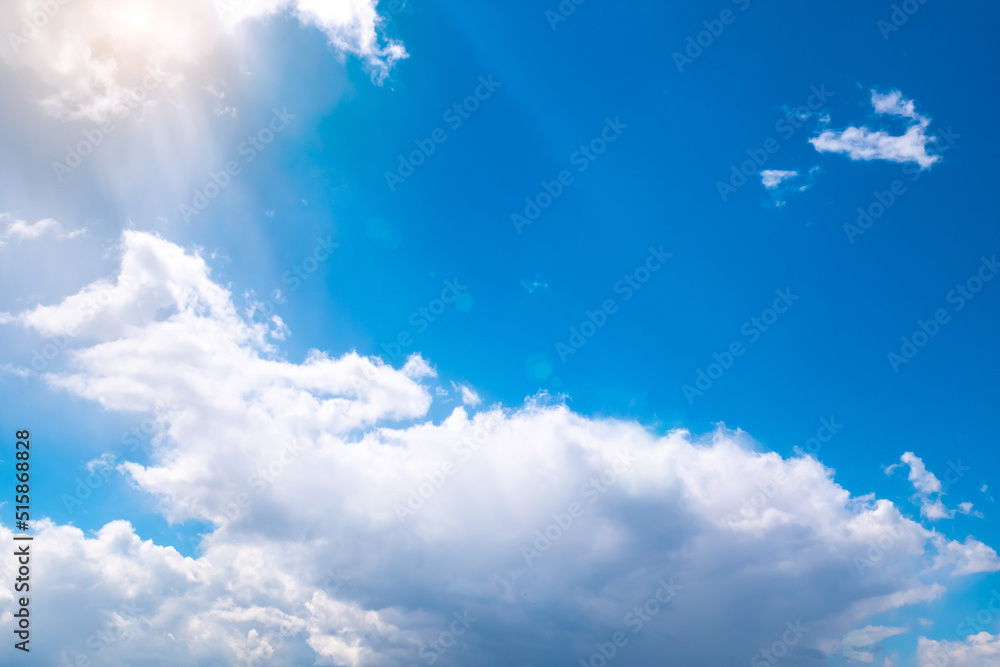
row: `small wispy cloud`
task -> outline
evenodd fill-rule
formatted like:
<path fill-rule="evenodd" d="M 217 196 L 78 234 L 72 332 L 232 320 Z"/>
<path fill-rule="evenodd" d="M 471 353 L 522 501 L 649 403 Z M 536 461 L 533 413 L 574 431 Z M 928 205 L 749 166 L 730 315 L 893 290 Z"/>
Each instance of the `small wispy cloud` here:
<path fill-rule="evenodd" d="M 937 139 L 933 135 L 927 136 L 926 131 L 931 119 L 916 112 L 914 100 L 906 99 L 898 89 L 885 94 L 871 90 L 871 104 L 876 114 L 882 116 L 893 116 L 910 119 L 910 123 L 903 135 L 894 135 L 882 130 L 874 130 L 865 125 L 859 127 L 851 126 L 841 131 L 826 130 L 809 140 L 817 151 L 847 154 L 852 160 L 882 160 L 900 163 L 918 163 L 922 169 L 928 168 L 940 159 L 940 155 L 933 155 L 928 152 L 928 146 Z"/>
<path fill-rule="evenodd" d="M 527 290 L 529 294 L 532 294 L 540 289 L 546 289 L 549 287 L 548 283 L 537 277 L 533 280 L 529 280 L 521 279 L 520 282 L 523 287 Z"/>
<path fill-rule="evenodd" d="M 925 465 L 921 459 L 911 452 L 905 452 L 901 457 L 901 463 L 890 466 L 886 470 L 886 474 L 891 474 L 897 468 L 905 464 L 909 467 L 908 479 L 913 485 L 916 491 L 923 494 L 940 493 L 942 490 L 942 485 L 936 476 L 926 469 Z"/>
<path fill-rule="evenodd" d="M 853 630 L 845 635 L 842 641 L 843 655 L 848 659 L 855 662 L 872 663 L 875 657 L 875 653 L 878 649 L 877 644 L 885 639 L 908 632 L 907 628 L 868 625 L 864 628 Z"/>
<path fill-rule="evenodd" d="M 53 218 L 46 218 L 30 223 L 16 218 L 3 212 L 0 216 L 0 223 L 6 223 L 0 233 L 0 247 L 11 241 L 18 243 L 37 239 L 46 235 L 51 235 L 58 239 L 71 239 L 86 233 L 86 227 L 65 233 L 60 223 Z"/>
<path fill-rule="evenodd" d="M 819 166 L 813 166 L 804 174 L 796 170 L 780 170 L 776 169 L 762 170 L 760 174 L 763 187 L 771 194 L 771 204 L 777 207 L 785 206 L 789 196 L 798 192 L 804 192 L 814 185 L 815 177 L 819 170 Z M 805 183 L 801 181 L 808 179 Z"/>
<path fill-rule="evenodd" d="M 482 400 L 478 394 L 471 388 L 466 385 L 460 385 L 452 381 L 452 388 L 461 395 L 463 405 L 471 407 L 475 407 L 481 404 Z"/>
<path fill-rule="evenodd" d="M 872 90 L 872 104 L 875 112 L 879 114 L 885 114 L 896 115 L 905 117 L 920 121 L 924 120 L 928 120 L 917 114 L 915 110 L 915 104 L 913 100 L 905 99 L 900 91 L 896 90 L 884 95 Z"/>
<path fill-rule="evenodd" d="M 761 171 L 762 182 L 765 188 L 770 189 L 776 188 L 781 182 L 799 176 L 798 170 L 774 170 L 770 169 Z"/>
<path fill-rule="evenodd" d="M 31 376 L 32 370 L 9 363 L 5 363 L 0 365 L 0 372 L 6 373 L 25 379 Z M 0 323 L 2 323 L 2 319 L 3 313 L 0 313 Z"/>
<path fill-rule="evenodd" d="M 896 469 L 905 465 L 909 468 L 908 479 L 912 484 L 916 493 L 914 499 L 919 502 L 921 515 L 930 520 L 951 519 L 958 513 L 982 518 L 982 514 L 974 510 L 971 502 L 960 503 L 957 509 L 949 509 L 940 498 L 945 495 L 940 480 L 931 472 L 927 469 L 922 459 L 911 452 L 905 452 L 901 457 L 899 463 L 888 466 L 885 470 L 886 475 L 892 475 Z"/>

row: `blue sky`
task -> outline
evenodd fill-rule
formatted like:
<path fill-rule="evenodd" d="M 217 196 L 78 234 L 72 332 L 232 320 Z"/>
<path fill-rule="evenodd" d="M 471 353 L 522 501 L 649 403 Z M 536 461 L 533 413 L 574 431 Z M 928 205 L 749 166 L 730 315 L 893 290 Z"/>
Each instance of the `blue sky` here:
<path fill-rule="evenodd" d="M 241 473 L 191 471 L 241 452 L 249 466 L 264 450 L 241 450 L 269 431 L 307 438 L 314 461 L 354 459 L 323 440 L 332 406 L 306 408 L 346 390 L 293 381 L 309 400 L 273 396 L 274 378 L 235 392 L 228 376 L 199 366 L 231 354 L 221 342 L 204 360 L 157 325 L 246 321 L 264 340 L 237 339 L 248 367 L 266 359 L 305 374 L 318 349 L 335 365 L 355 352 L 395 368 L 377 416 L 337 426 L 342 443 L 375 441 L 396 428 L 407 457 L 396 462 L 376 446 L 369 461 L 381 471 L 360 504 L 394 503 L 392 477 L 433 458 L 453 419 L 504 409 L 511 426 L 534 419 L 532 450 L 604 452 L 600 443 L 649 438 L 647 466 L 700 471 L 675 489 L 662 478 L 630 482 L 586 543 L 604 544 L 606 530 L 660 535 L 658 506 L 692 513 L 677 533 L 712 534 L 710 554 L 754 549 L 702 526 L 700 483 L 734 489 L 774 457 L 795 471 L 794 449 L 838 426 L 816 455 L 835 485 L 855 498 L 837 509 L 862 515 L 864 504 L 888 499 L 914 541 L 873 581 L 825 605 L 803 603 L 817 628 L 782 664 L 846 664 L 852 631 L 867 633 L 856 661 L 910 666 L 937 654 L 962 663 L 962 619 L 986 607 L 996 583 L 994 497 L 1000 281 L 993 281 L 1000 244 L 990 172 L 997 153 L 995 7 L 850 2 L 827 6 L 785 2 L 617 3 L 528 2 L 487 8 L 452 2 L 244 2 L 227 9 L 191 0 L 170 11 L 111 3 L 112 22 L 91 1 L 59 9 L 31 40 L 5 40 L 0 143 L 0 253 L 3 257 L 3 433 L 29 426 L 46 443 L 37 454 L 33 511 L 59 539 L 101 542 L 95 531 L 119 519 L 139 538 L 222 586 L 213 552 L 263 539 L 296 501 L 290 477 L 281 477 L 210 549 L 197 541 L 219 527 L 219 494 Z M 631 582 L 657 568 L 620 555 L 576 568 L 572 592 L 544 578 L 553 595 L 536 634 L 499 610 L 447 659 L 474 664 L 576 664 L 575 654 L 541 638 L 557 629 L 565 647 L 592 644 L 614 630 L 605 617 L 631 588 L 602 583 L 600 572 Z M 447 513 L 422 512 L 416 536 L 338 503 L 351 528 L 301 520 L 302 557 L 330 561 L 316 534 L 383 548 L 428 538 L 425 548 L 397 556 L 408 564 L 441 557 L 436 530 L 462 534 L 451 550 L 477 562 L 476 531 L 492 521 L 458 511 L 480 502 L 455 492 Z M 325 650 L 323 624 L 303 617 L 311 639 L 271 654 L 245 638 L 253 628 L 207 614 L 204 648 L 179 665 L 243 659 L 258 649 L 277 665 L 315 656 L 335 664 L 425 664 L 386 638 L 328 639 L 356 649 Z M 432 636 L 435 616 L 483 602 L 469 583 L 500 575 L 485 565 L 454 575 L 447 600 L 406 577 L 394 597 L 357 571 L 349 604 L 381 613 L 413 644 Z M 578 469 L 545 452 L 517 459 L 540 470 L 495 487 L 489 469 L 467 475 L 498 501 L 524 488 L 571 483 Z M 73 294 L 107 276 L 114 303 L 96 305 L 53 360 L 33 369 L 34 355 L 80 315 Z M 692 645 L 675 650 L 693 660 L 749 660 L 774 638 L 750 624 L 733 631 L 731 655 Z M 749 532 L 790 564 L 814 558 L 802 543 L 769 524 Z M 635 537 L 662 564 L 681 566 L 692 544 Z M 816 563 L 796 585 L 820 596 L 844 574 Z M 675 633 L 660 629 L 624 661 L 651 665 Z M 81 138 L 100 137 L 99 145 L 67 174 L 52 169 Z M 497 531 L 538 523 L 563 502 L 538 499 L 542 519 L 512 509 Z M 798 597 L 750 576 L 731 584 L 745 596 Z M 782 516 L 823 523 L 818 501 L 795 496 Z M 882 608 L 875 596 L 917 591 L 916 580 L 936 593 L 921 601 Z M 24 1 L 0 13 L 11 35 L 39 3 Z M 116 642 L 94 665 L 139 660 L 130 642 Z M 140 103 L 123 93 L 151 69 L 162 74 Z M 84 44 L 92 58 L 59 68 L 60 47 Z M 264 602 L 247 593 L 236 600 L 292 615 L 292 597 Z M 659 461 L 680 437 L 700 463 Z M 71 660 L 79 641 L 50 639 L 51 661 Z M 953 554 L 958 577 L 920 568 Z M 191 373 L 159 380 L 141 369 L 169 368 L 168 360 Z M 697 607 L 709 612 L 735 600 L 705 592 Z M 101 482 L 83 499 L 75 488 L 94 469 Z M 577 418 L 588 423 L 593 446 L 574 441 Z M 774 637 L 793 616 L 776 601 Z M 201 423 L 219 438 L 204 444 L 191 435 Z M 176 597 L 210 608 L 201 589 Z M 172 632 L 160 612 L 143 627 Z M 980 642 L 1000 642 L 991 619 Z M 106 110 L 122 99 L 130 111 L 123 117 Z M 102 586 L 82 575 L 64 586 Z M 59 531 L 69 523 L 85 532 L 72 539 Z M 387 555 L 368 574 L 398 565 Z M 161 269 L 129 269 L 129 258 Z M 200 294 L 197 308 L 176 295 Z"/>

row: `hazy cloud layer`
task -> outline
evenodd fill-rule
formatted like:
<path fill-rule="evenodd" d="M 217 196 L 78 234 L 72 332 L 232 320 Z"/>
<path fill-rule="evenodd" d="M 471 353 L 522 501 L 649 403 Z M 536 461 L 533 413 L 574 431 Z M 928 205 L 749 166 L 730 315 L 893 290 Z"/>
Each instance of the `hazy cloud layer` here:
<path fill-rule="evenodd" d="M 148 104 L 152 90 L 217 84 L 232 28 L 241 22 L 260 19 L 286 10 L 294 14 L 302 23 L 319 27 L 339 54 L 362 58 L 376 83 L 383 81 L 396 61 L 406 57 L 406 50 L 400 43 L 382 38 L 376 0 L 213 0 L 175 0 L 169 3 L 148 0 L 21 0 L 0 6 L 0 24 L 14 27 L 0 46 L 0 54 L 10 67 L 27 72 L 43 112 L 61 119 L 85 118 L 97 123 L 112 121 L 138 105 Z"/>

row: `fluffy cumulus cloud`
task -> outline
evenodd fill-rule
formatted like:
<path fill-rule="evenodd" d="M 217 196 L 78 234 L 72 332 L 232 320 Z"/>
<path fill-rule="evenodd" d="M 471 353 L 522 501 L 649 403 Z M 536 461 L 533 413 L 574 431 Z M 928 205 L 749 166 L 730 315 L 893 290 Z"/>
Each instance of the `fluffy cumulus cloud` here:
<path fill-rule="evenodd" d="M 287 11 L 297 16 L 302 23 L 319 27 L 340 54 L 362 58 L 377 83 L 383 81 L 396 61 L 406 57 L 404 46 L 380 35 L 381 20 L 377 11 L 377 0 L 172 0 L 17 0 L 0 5 L 0 24 L 13 27 L 0 44 L 0 54 L 10 67 L 26 72 L 25 85 L 37 96 L 43 112 L 61 119 L 85 118 L 100 123 L 123 117 L 132 110 L 146 105 L 162 91 L 188 84 L 208 86 L 220 80 L 219 54 L 226 50 L 231 29 L 239 23 Z"/>
<path fill-rule="evenodd" d="M 987 632 L 980 633 L 966 637 L 964 641 L 935 641 L 920 637 L 918 652 L 918 659 L 921 665 L 948 667 L 1000 667 L 1000 636 L 994 635 Z"/>
<path fill-rule="evenodd" d="M 878 617 L 939 600 L 958 576 L 1000 569 L 996 551 L 971 537 L 960 544 L 906 517 L 889 501 L 849 493 L 815 458 L 761 453 L 747 434 L 722 428 L 702 438 L 680 429 L 659 434 L 630 422 L 582 416 L 543 394 L 516 406 L 480 406 L 471 387 L 443 420 L 428 418 L 440 387 L 433 367 L 416 355 L 398 369 L 350 351 L 337 357 L 314 349 L 300 362 L 283 358 L 267 325 L 248 322 L 200 256 L 149 233 L 129 231 L 121 239 L 121 271 L 55 303 L 12 315 L 6 325 L 73 339 L 66 367 L 43 375 L 50 388 L 97 402 L 107 410 L 155 416 L 158 430 L 145 461 L 121 461 L 116 468 L 172 522 L 199 520 L 209 524 L 195 559 L 140 538 L 126 522 L 111 522 L 93 534 L 43 521 L 37 538 L 47 555 L 37 562 L 36 627 L 47 639 L 37 649 L 47 664 L 73 664 L 81 654 L 96 664 L 441 665 L 578 664 L 613 649 L 623 664 L 661 664 L 665 655 L 679 665 L 743 664 L 779 654 L 787 667 L 814 665 L 828 655 L 872 655 L 880 641 L 900 630 Z M 12 619 L 6 612 L 0 629 L 9 635 Z M 609 644 L 619 630 L 625 643 Z"/>
<path fill-rule="evenodd" d="M 897 90 L 884 94 L 871 90 L 871 103 L 876 116 L 881 119 L 904 118 L 906 125 L 903 134 L 894 134 L 882 129 L 873 129 L 866 125 L 849 127 L 843 130 L 826 130 L 809 140 L 817 151 L 847 154 L 852 160 L 883 160 L 901 163 L 916 163 L 922 168 L 928 168 L 941 158 L 929 151 L 936 139 L 934 135 L 928 135 L 926 131 L 930 123 L 930 118 L 916 113 L 914 102 L 903 97 L 901 92 Z"/>

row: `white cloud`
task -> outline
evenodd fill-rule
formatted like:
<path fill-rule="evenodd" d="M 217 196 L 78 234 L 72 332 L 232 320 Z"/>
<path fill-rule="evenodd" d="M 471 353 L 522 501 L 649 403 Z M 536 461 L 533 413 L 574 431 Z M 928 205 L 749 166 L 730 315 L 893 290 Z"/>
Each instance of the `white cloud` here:
<path fill-rule="evenodd" d="M 974 511 L 972 502 L 960 502 L 958 509 L 949 509 L 941 499 L 944 494 L 941 482 L 934 474 L 927 470 L 921 458 L 910 452 L 905 452 L 901 457 L 901 463 L 890 465 L 885 470 L 886 475 L 891 475 L 898 468 L 905 465 L 909 468 L 908 479 L 913 485 L 916 492 L 914 497 L 920 504 L 921 515 L 930 520 L 937 520 L 954 518 L 956 512 L 968 515 L 982 517 L 981 513 Z"/>
<path fill-rule="evenodd" d="M 382 82 L 396 62 L 407 57 L 405 47 L 397 41 L 380 39 L 379 32 L 383 19 L 377 12 L 377 0 L 245 0 L 241 2 L 218 1 L 217 5 L 224 23 L 231 27 L 243 21 L 290 10 L 303 24 L 312 25 L 322 30 L 330 42 L 340 53 L 354 55 L 365 61 L 375 82 Z"/>
<path fill-rule="evenodd" d="M 264 337 L 260 327 L 244 327 L 230 301 L 228 292 L 212 282 L 205 262 L 199 257 L 186 254 L 178 247 L 150 234 L 125 231 L 120 271 L 117 277 L 97 280 L 55 306 L 40 306 L 17 315 L 20 322 L 45 336 L 66 335 L 109 340 L 118 338 L 126 327 L 152 323 L 160 311 L 172 308 L 211 315 L 219 322 L 227 322 L 238 334 L 236 341 L 249 336 L 260 342 Z"/>
<path fill-rule="evenodd" d="M 46 558 L 33 559 L 33 576 L 47 583 L 48 591 L 41 589 L 32 596 L 37 625 L 42 599 L 69 612 L 59 627 L 57 646 L 44 647 L 31 644 L 32 652 L 44 656 L 40 662 L 56 664 L 58 655 L 65 650 L 59 663 L 115 665 L 237 664 L 254 657 L 275 657 L 274 665 L 301 664 L 289 659 L 287 645 L 284 654 L 277 653 L 282 629 L 289 640 L 305 638 L 315 647 L 307 653 L 338 658 L 339 665 L 358 665 L 367 651 L 358 646 L 358 636 L 401 640 L 401 635 L 376 612 L 363 610 L 355 604 L 332 601 L 324 590 L 308 591 L 287 588 L 293 582 L 273 567 L 278 553 L 264 553 L 253 547 L 219 549 L 197 560 L 181 556 L 176 550 L 141 540 L 126 521 L 111 522 L 89 537 L 73 526 L 57 526 L 46 520 L 36 522 L 36 544 L 46 543 Z M 284 597 L 296 599 L 308 620 L 288 614 L 266 602 Z M 12 625 L 13 594 L 6 586 L 0 593 L 5 606 L 0 625 Z M 0 536 L 12 543 L 10 531 L 0 526 Z M 4 575 L 12 575 L 4 558 Z M 77 662 L 81 654 L 90 662 Z"/>
<path fill-rule="evenodd" d="M 382 20 L 377 12 L 377 0 L 347 0 L 340 2 L 330 2 L 326 0 L 297 0 L 295 4 L 297 16 L 305 23 L 311 23 L 323 30 L 333 46 L 343 53 L 349 53 L 363 58 L 370 70 L 375 81 L 382 82 L 396 62 L 407 57 L 405 49 L 401 43 L 389 39 L 383 46 L 378 36 L 378 28 Z"/>
<path fill-rule="evenodd" d="M 149 104 L 149 99 L 136 100 L 134 90 L 152 99 L 151 90 L 174 90 L 186 82 L 219 92 L 212 85 L 221 79 L 217 60 L 230 44 L 226 31 L 241 23 L 289 10 L 304 24 L 318 27 L 341 56 L 350 55 L 363 59 L 375 82 L 383 81 L 395 63 L 408 55 L 401 43 L 381 38 L 377 0 L 176 0 L 74 0 L 70 2 L 28 0 L 0 4 L 0 24 L 19 27 L 3 38 L 0 53 L 10 66 L 29 70 L 33 87 L 37 84 L 42 96 L 40 102 L 44 112 L 61 119 L 85 118 L 99 123 L 120 117 L 124 109 Z M 159 80 L 150 85 L 150 72 L 158 72 Z M 31 17 L 46 17 L 35 21 L 39 28 L 32 27 Z"/>
<path fill-rule="evenodd" d="M 963 543 L 956 541 L 944 541 L 935 535 L 938 547 L 938 564 L 948 563 L 953 566 L 953 575 L 958 576 L 994 572 L 998 570 L 998 561 L 996 551 L 979 541 L 969 537 Z"/>
<path fill-rule="evenodd" d="M 151 0 L 76 0 L 64 3 L 49 3 L 42 0 L 30 0 L 20 3 L 4 3 L 0 16 L 4 24 L 21 27 L 30 25 L 32 16 L 50 17 L 34 30 L 26 28 L 13 31 L 3 41 L 2 55 L 11 67 L 28 71 L 34 84 L 28 91 L 41 94 L 40 105 L 47 114 L 63 119 L 86 118 L 95 122 L 102 122 L 120 116 L 123 109 L 148 104 L 148 100 L 136 100 L 132 91 L 141 88 L 152 70 L 164 72 L 163 81 L 147 88 L 173 88 L 194 72 L 218 45 L 221 26 L 210 3 L 197 0 L 177 0 L 168 4 Z"/>
<path fill-rule="evenodd" d="M 949 518 L 953 518 L 955 512 L 947 508 L 940 499 L 933 500 L 924 499 L 921 504 L 921 515 L 931 520 L 937 520 Z"/>
<path fill-rule="evenodd" d="M 923 461 L 912 452 L 905 452 L 901 457 L 901 462 L 909 466 L 908 480 L 913 484 L 915 490 L 923 494 L 940 493 L 942 489 L 941 483 L 932 472 L 927 471 Z"/>
<path fill-rule="evenodd" d="M 652 620 L 628 660 L 640 664 L 668 650 L 678 664 L 744 663 L 797 618 L 811 630 L 782 663 L 789 667 L 815 664 L 817 651 L 839 652 L 843 636 L 881 613 L 940 599 L 953 575 L 1000 569 L 995 551 L 974 539 L 957 543 L 904 517 L 890 501 L 851 496 L 816 459 L 756 453 L 747 435 L 722 428 L 700 439 L 681 429 L 658 435 L 635 423 L 581 416 L 543 394 L 515 408 L 461 406 L 440 422 L 428 419 L 436 373 L 417 355 L 398 370 L 351 351 L 336 358 L 314 349 L 302 362 L 288 361 L 266 343 L 266 328 L 244 322 L 201 258 L 155 236 L 130 230 L 122 236 L 120 273 L 53 304 L 17 314 L 14 321 L 46 336 L 59 331 L 76 338 L 65 367 L 43 375 L 48 384 L 117 412 L 155 413 L 158 430 L 147 461 L 116 461 L 116 467 L 174 523 L 194 518 L 212 523 L 196 560 L 140 539 L 130 525 L 115 521 L 93 535 L 42 521 L 38 529 L 51 557 L 39 563 L 37 605 L 62 630 L 37 648 L 49 664 L 87 650 L 87 636 L 112 626 L 129 638 L 106 647 L 101 665 L 229 664 L 259 655 L 275 665 L 313 664 L 391 665 L 427 662 L 419 654 L 465 613 L 477 620 L 437 664 L 484 664 L 502 654 L 509 664 L 550 664 L 592 654 L 595 643 L 626 627 L 627 614 L 672 578 L 683 588 Z M 100 291 L 94 313 L 81 314 L 81 303 Z M 132 600 L 143 611 L 137 616 L 115 611 Z M 727 627 L 727 642 L 710 640 L 717 627 Z M 0 630 L 9 633 L 10 613 L 0 619 Z M 873 562 L 861 573 L 858 558 Z"/>
<path fill-rule="evenodd" d="M 902 135 L 893 135 L 883 130 L 874 130 L 866 126 L 851 126 L 841 131 L 826 130 L 809 140 L 818 152 L 830 152 L 847 154 L 852 160 L 884 160 L 901 163 L 917 163 L 923 168 L 928 168 L 939 160 L 941 156 L 928 153 L 928 148 L 937 138 L 925 133 L 931 119 L 915 113 L 914 101 L 903 98 L 898 90 L 884 95 L 872 90 L 872 104 L 876 114 L 909 118 L 911 122 Z"/>
<path fill-rule="evenodd" d="M 780 207 L 786 205 L 788 196 L 808 190 L 814 185 L 816 176 L 819 171 L 819 166 L 812 166 L 805 175 L 796 170 L 761 170 L 761 178 L 764 188 L 769 191 L 771 203 L 775 206 Z M 806 182 L 802 182 L 803 177 L 808 178 Z"/>
<path fill-rule="evenodd" d="M 908 632 L 907 628 L 869 625 L 861 629 L 853 630 L 845 635 L 843 642 L 843 654 L 845 658 L 856 662 L 873 663 L 877 644 L 887 638 Z"/>
<path fill-rule="evenodd" d="M 905 99 L 900 91 L 895 90 L 883 95 L 873 90 L 871 101 L 875 112 L 879 114 L 885 114 L 896 115 L 918 120 L 924 120 L 915 111 L 915 105 L 913 101 Z"/>
<path fill-rule="evenodd" d="M 765 188 L 770 189 L 774 189 L 783 181 L 798 176 L 800 172 L 796 171 L 776 170 L 769 169 L 761 171 L 762 182 Z"/>
<path fill-rule="evenodd" d="M 452 386 L 454 390 L 460 393 L 464 405 L 470 407 L 477 407 L 482 403 L 482 399 L 473 389 L 466 385 L 462 385 L 452 382 Z"/>
<path fill-rule="evenodd" d="M 983 513 L 974 510 L 974 504 L 968 501 L 959 503 L 958 512 L 965 515 L 975 516 L 978 518 L 983 518 Z"/>
<path fill-rule="evenodd" d="M 65 234 L 60 223 L 52 218 L 47 218 L 31 223 L 15 218 L 9 214 L 3 213 L 0 217 L 0 223 L 6 223 L 0 231 L 0 247 L 11 241 L 19 243 L 28 240 L 34 240 L 46 235 L 51 235 L 58 239 L 71 239 L 86 233 L 85 227 Z"/>
<path fill-rule="evenodd" d="M 921 637 L 918 644 L 918 659 L 921 665 L 946 665 L 950 667 L 1000 667 L 1000 636 L 993 635 L 987 632 L 967 636 L 964 641 L 936 641 Z"/>

